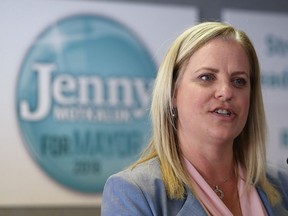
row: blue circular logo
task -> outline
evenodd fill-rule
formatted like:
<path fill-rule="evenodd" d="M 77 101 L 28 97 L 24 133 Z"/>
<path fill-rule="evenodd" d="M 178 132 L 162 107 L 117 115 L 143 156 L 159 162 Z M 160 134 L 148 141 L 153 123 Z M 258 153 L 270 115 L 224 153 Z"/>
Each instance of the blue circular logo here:
<path fill-rule="evenodd" d="M 18 79 L 16 94 L 17 114 L 20 129 L 26 144 L 31 154 L 36 161 L 52 178 L 66 186 L 84 192 L 94 193 L 101 192 L 108 176 L 124 168 L 136 160 L 146 144 L 150 129 L 148 113 L 152 88 L 156 70 L 156 66 L 151 56 L 136 35 L 124 26 L 110 19 L 95 15 L 78 15 L 63 19 L 45 29 L 29 49 L 23 61 Z"/>

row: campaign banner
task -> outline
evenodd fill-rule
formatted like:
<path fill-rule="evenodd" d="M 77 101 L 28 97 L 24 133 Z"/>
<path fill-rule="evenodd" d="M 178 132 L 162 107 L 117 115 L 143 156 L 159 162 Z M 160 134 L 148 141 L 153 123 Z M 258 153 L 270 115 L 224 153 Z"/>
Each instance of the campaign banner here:
<path fill-rule="evenodd" d="M 287 169 L 288 145 L 288 119 L 286 115 L 288 108 L 288 30 L 286 26 L 288 22 L 288 16 L 285 14 L 269 13 L 239 10 L 224 10 L 222 14 L 223 21 L 227 22 L 245 31 L 252 40 L 257 52 L 260 62 L 262 86 L 268 130 L 267 154 L 269 166 Z"/>
<path fill-rule="evenodd" d="M 150 135 L 149 109 L 151 92 L 158 66 L 167 48 L 177 35 L 187 28 L 195 24 L 198 18 L 198 11 L 193 7 L 184 7 L 161 5 L 156 4 L 70 1 L 5 0 L 0 2 L 0 22 L 1 32 L 0 37 L 1 77 L 0 81 L 1 95 L 1 121 L 0 168 L 1 177 L 0 192 L 0 206 L 15 205 L 85 205 L 98 203 L 106 179 L 111 175 L 125 168 L 135 161 L 146 146 Z"/>

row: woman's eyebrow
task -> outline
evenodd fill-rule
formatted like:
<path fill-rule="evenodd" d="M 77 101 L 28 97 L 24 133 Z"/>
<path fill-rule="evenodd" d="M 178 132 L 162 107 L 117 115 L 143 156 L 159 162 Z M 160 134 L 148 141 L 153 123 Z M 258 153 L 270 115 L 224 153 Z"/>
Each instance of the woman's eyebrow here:
<path fill-rule="evenodd" d="M 231 75 L 235 75 L 233 76 L 238 75 L 244 75 L 249 78 L 249 73 L 245 71 L 235 71 L 234 73 L 233 71 Z"/>
<path fill-rule="evenodd" d="M 199 73 L 204 70 L 204 71 L 208 71 L 214 73 L 218 73 L 219 71 L 219 70 L 214 68 L 208 67 L 202 67 L 193 72 L 198 73 Z"/>

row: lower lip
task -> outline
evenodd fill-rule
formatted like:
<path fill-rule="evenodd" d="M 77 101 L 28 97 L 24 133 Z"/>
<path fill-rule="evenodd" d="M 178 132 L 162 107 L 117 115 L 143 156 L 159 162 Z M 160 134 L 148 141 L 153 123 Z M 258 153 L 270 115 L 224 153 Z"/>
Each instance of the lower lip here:
<path fill-rule="evenodd" d="M 215 112 L 211 112 L 213 115 L 214 116 L 223 121 L 233 121 L 235 117 L 235 115 L 234 114 L 226 115 L 222 115 Z"/>

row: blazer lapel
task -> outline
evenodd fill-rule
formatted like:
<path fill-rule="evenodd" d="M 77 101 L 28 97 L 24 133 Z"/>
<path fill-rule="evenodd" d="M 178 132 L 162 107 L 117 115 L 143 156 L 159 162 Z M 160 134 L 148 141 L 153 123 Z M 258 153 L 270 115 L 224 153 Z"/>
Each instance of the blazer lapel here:
<path fill-rule="evenodd" d="M 275 216 L 275 215 L 271 206 L 265 193 L 258 187 L 256 187 L 257 191 L 264 206 L 269 216 Z"/>
<path fill-rule="evenodd" d="M 177 216 L 195 215 L 200 216 L 207 216 L 207 214 L 200 203 L 188 188 L 187 193 L 187 197 L 181 209 L 178 213 Z M 266 195 L 259 187 L 256 187 L 257 191 L 264 206 L 269 216 L 276 216 L 274 213 L 273 209 L 270 204 Z"/>
<path fill-rule="evenodd" d="M 181 209 L 176 216 L 198 215 L 196 216 L 207 216 L 207 214 L 200 203 L 192 193 L 189 189 L 186 188 L 187 194 L 186 200 L 185 200 L 183 205 Z"/>

